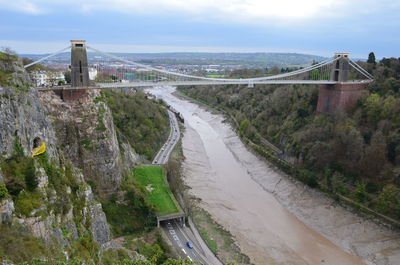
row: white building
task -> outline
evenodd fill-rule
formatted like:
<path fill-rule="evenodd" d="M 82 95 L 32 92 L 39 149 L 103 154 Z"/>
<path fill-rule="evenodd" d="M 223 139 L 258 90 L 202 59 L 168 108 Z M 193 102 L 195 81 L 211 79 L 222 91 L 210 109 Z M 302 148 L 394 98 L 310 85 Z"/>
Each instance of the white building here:
<path fill-rule="evenodd" d="M 44 72 L 40 71 L 41 72 L 33 72 L 32 75 L 32 80 L 35 86 L 39 87 L 46 86 L 47 86 L 47 76 Z"/>
<path fill-rule="evenodd" d="M 98 72 L 96 68 L 91 67 L 88 69 L 89 73 L 89 80 L 95 80 L 98 74 Z"/>
<path fill-rule="evenodd" d="M 36 71 L 31 73 L 32 80 L 34 84 L 38 87 L 50 86 L 54 86 L 59 85 L 59 84 L 61 80 L 64 84 L 65 82 L 65 78 L 63 72 L 45 71 Z"/>

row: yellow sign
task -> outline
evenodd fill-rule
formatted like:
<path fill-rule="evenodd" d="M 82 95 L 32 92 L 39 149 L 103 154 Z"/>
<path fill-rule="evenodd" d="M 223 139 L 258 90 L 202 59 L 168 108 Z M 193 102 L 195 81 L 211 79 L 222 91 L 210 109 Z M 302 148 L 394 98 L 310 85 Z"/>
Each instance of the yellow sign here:
<path fill-rule="evenodd" d="M 45 151 L 46 153 L 46 146 L 45 142 L 41 142 L 40 146 L 37 147 L 32 149 L 32 156 L 36 156 L 44 153 Z"/>

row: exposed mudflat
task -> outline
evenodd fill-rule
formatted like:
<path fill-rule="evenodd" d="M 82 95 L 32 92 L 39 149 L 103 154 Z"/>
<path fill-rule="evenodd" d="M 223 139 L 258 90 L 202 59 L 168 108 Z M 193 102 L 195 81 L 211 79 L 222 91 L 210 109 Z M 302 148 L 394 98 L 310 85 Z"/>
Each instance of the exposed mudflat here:
<path fill-rule="evenodd" d="M 237 135 L 223 120 L 223 116 L 213 114 L 194 104 L 177 98 L 171 94 L 175 89 L 163 87 L 149 90 L 154 94 L 161 97 L 183 115 L 186 129 L 182 144 L 185 158 L 184 167 L 186 185 L 191 187 L 191 193 L 201 199 L 200 205 L 212 215 L 214 219 L 233 234 L 243 252 L 250 257 L 254 264 L 329 264 L 333 265 L 356 264 L 400 264 L 400 234 L 396 232 L 358 216 L 338 205 L 331 199 L 276 171 L 264 161 L 248 151 Z"/>

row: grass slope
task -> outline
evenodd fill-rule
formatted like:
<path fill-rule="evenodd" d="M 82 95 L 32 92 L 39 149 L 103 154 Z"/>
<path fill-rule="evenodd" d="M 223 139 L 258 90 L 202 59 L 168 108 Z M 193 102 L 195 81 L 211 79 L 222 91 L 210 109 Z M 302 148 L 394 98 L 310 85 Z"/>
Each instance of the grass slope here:
<path fill-rule="evenodd" d="M 150 204 L 152 204 L 157 210 L 157 215 L 166 215 L 180 212 L 175 203 L 175 201 L 168 185 L 166 181 L 163 168 L 156 166 L 144 166 L 142 167 L 138 167 L 134 169 L 132 176 L 135 180 L 141 187 L 146 193 L 146 198 Z"/>

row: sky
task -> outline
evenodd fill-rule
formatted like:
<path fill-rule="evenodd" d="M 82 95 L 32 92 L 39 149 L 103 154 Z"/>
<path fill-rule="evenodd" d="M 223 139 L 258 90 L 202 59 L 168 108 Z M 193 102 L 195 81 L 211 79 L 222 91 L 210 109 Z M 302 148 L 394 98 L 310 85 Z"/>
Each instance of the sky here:
<path fill-rule="evenodd" d="M 353 58 L 366 58 L 372 50 L 377 58 L 388 57 L 400 57 L 400 0 L 234 0 L 7 0 L 0 0 L 0 47 L 9 47 L 19 53 L 51 53 L 68 46 L 71 39 L 85 39 L 90 46 L 108 52 L 293 52 L 329 56 L 336 52 L 350 52 Z"/>

